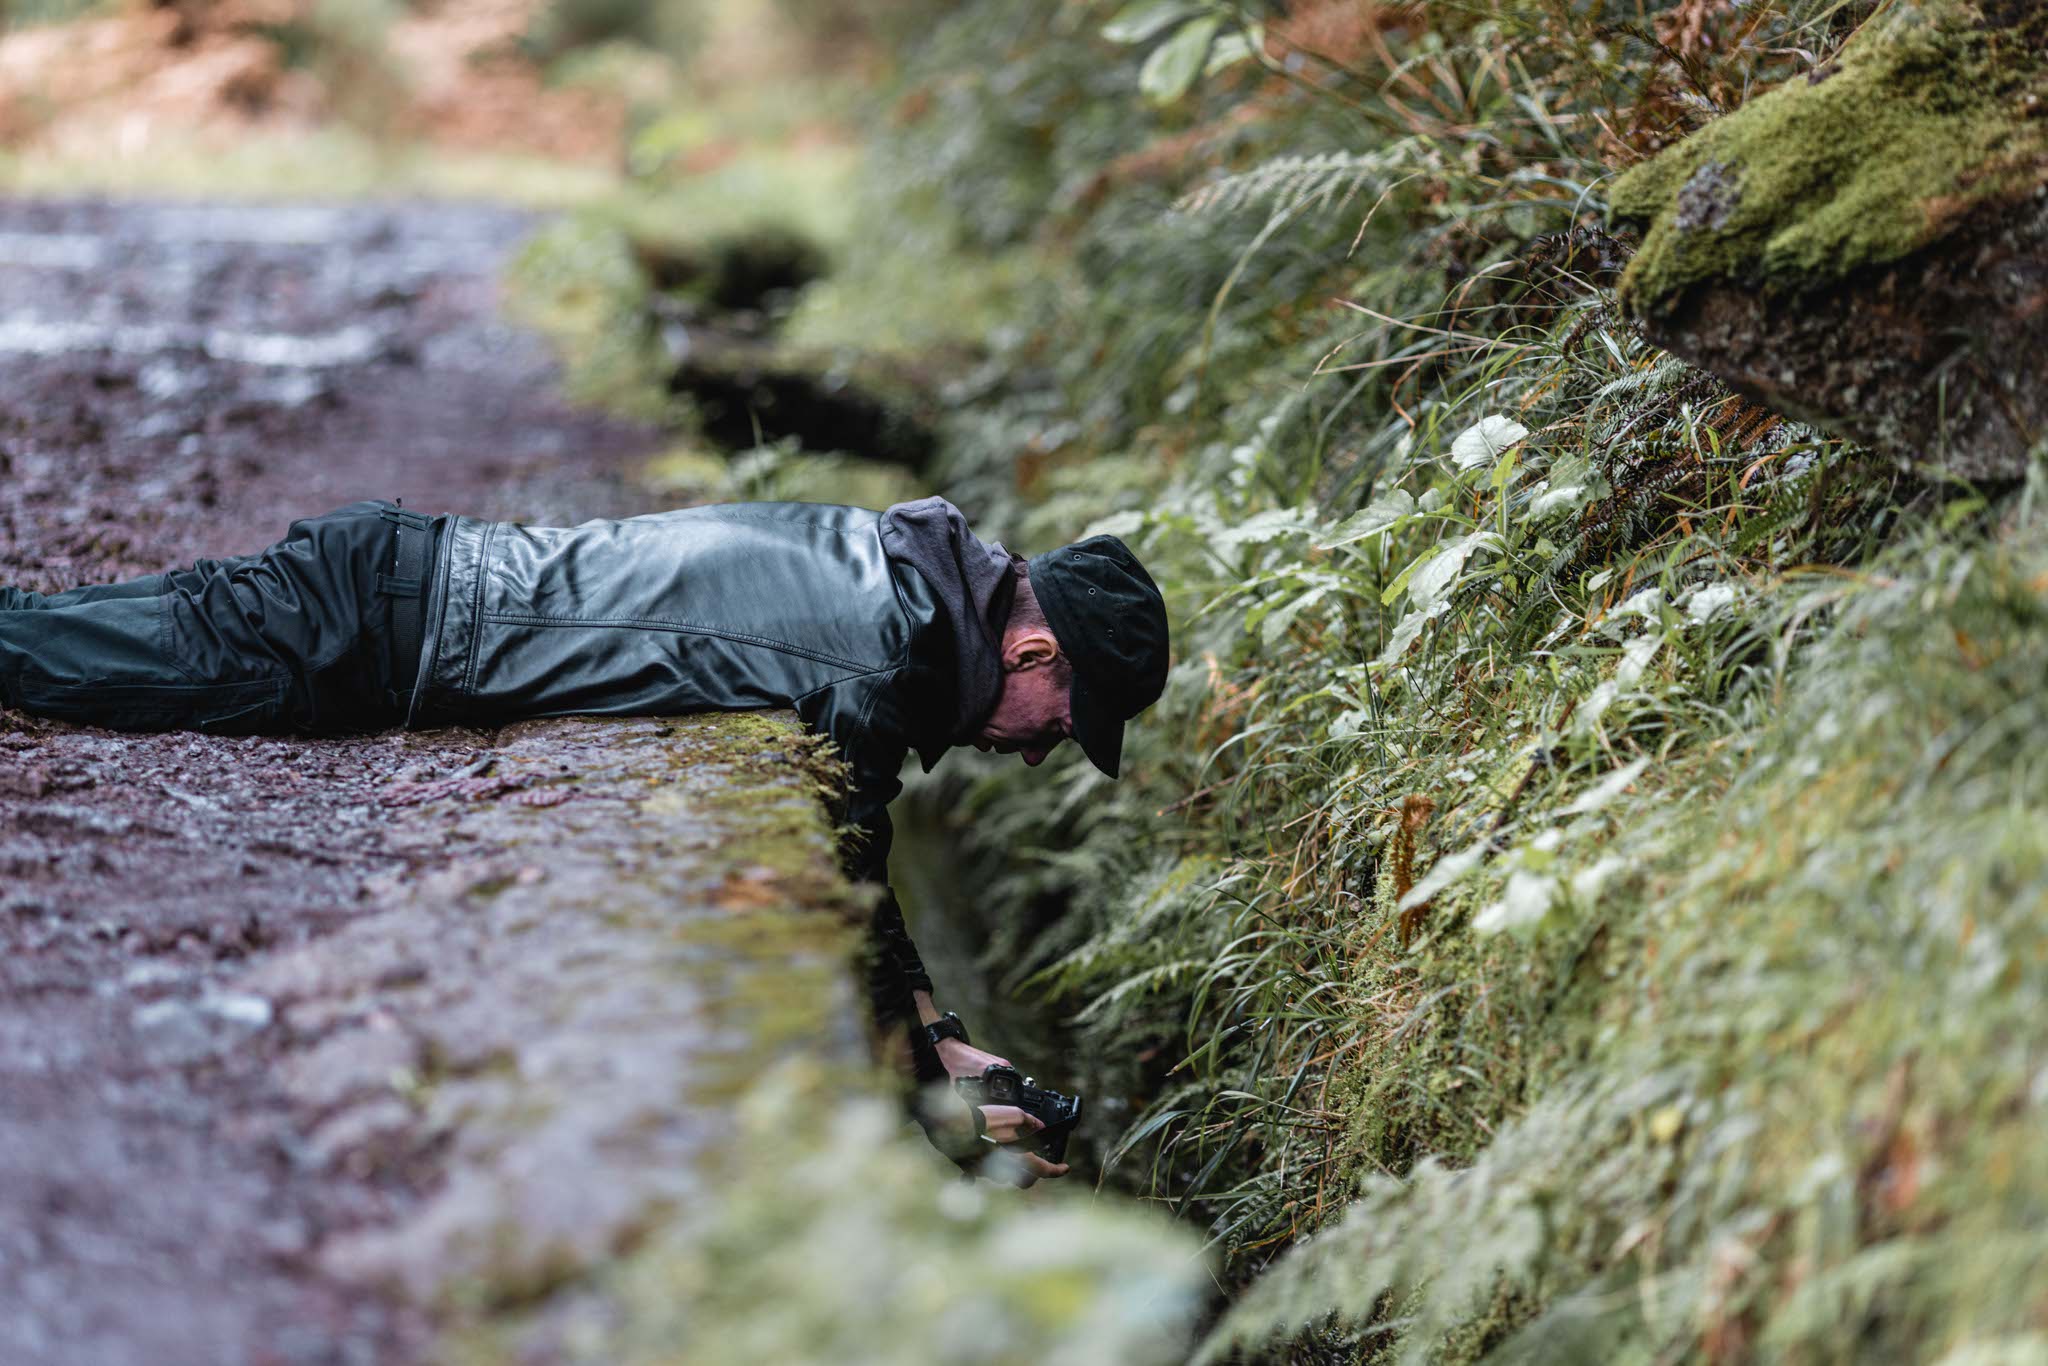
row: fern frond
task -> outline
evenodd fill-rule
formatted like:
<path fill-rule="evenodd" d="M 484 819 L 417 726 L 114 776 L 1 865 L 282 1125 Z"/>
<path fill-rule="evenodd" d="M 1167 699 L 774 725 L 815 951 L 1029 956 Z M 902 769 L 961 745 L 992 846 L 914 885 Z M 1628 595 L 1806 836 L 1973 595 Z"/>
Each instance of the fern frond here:
<path fill-rule="evenodd" d="M 1334 153 L 1273 158 L 1246 172 L 1226 176 L 1190 191 L 1172 206 L 1180 214 L 1226 213 L 1261 204 L 1277 215 L 1289 215 L 1312 205 L 1320 210 L 1343 205 L 1369 186 L 1381 185 L 1408 160 L 1416 145 L 1414 139 L 1406 139 L 1368 154 Z"/>

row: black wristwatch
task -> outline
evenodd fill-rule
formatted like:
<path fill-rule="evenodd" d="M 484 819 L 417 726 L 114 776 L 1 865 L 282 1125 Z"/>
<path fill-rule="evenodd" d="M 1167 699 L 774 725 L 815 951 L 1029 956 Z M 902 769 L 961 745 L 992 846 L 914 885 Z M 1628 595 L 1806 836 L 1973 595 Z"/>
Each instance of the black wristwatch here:
<path fill-rule="evenodd" d="M 956 1039 L 964 1044 L 971 1044 L 968 1031 L 956 1014 L 947 1011 L 939 1020 L 923 1026 L 927 1042 L 935 1049 L 942 1040 Z"/>

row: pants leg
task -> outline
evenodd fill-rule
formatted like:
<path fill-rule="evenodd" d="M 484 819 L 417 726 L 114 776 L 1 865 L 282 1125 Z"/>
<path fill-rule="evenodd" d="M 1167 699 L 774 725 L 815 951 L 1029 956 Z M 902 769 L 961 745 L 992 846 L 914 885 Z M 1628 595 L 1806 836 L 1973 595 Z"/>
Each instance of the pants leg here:
<path fill-rule="evenodd" d="M 388 690 L 390 602 L 373 591 L 375 575 L 393 540 L 380 503 L 361 503 L 292 525 L 285 539 L 256 555 L 199 562 L 187 570 L 49 595 L 0 590 L 0 699 L 40 715 L 130 730 L 198 729 L 242 733 L 360 730 L 396 723 Z"/>
<path fill-rule="evenodd" d="M 0 585 L 0 612 L 15 610 L 42 610 L 117 599 L 156 597 L 180 584 L 193 584 L 211 574 L 222 572 L 252 557 L 241 557 L 230 560 L 199 560 L 187 569 L 149 575 L 115 584 L 82 586 L 49 595 Z"/>

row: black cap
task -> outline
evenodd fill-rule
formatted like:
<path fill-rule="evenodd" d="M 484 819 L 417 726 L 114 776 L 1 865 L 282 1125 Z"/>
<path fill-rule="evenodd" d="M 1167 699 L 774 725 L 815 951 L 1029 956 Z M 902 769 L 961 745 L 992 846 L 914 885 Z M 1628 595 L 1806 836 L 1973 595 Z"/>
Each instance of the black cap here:
<path fill-rule="evenodd" d="M 1119 538 L 1100 534 L 1030 559 L 1027 568 L 1031 589 L 1071 667 L 1070 696 L 1074 738 L 1092 762 L 1109 777 L 1118 776 L 1124 723 L 1157 700 L 1163 691 L 1168 669 L 1168 628 L 1162 595 L 1151 577 Z"/>

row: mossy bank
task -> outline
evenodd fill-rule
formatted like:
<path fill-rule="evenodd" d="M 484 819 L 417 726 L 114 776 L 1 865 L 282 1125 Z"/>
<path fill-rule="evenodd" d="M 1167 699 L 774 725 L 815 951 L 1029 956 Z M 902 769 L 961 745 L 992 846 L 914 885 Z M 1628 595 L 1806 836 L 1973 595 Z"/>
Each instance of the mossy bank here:
<path fill-rule="evenodd" d="M 1661 342 L 1775 406 L 1858 435 L 1908 460 L 1932 460 L 1969 477 L 2011 477 L 2043 432 L 2040 357 L 2048 345 L 2039 302 L 2048 247 L 2048 13 L 2033 5 L 1922 0 L 1894 6 L 1870 23 L 1831 61 L 1750 102 L 1618 179 L 1609 194 L 1615 220 L 1644 228 L 1642 243 L 1619 283 L 1619 302 Z"/>

